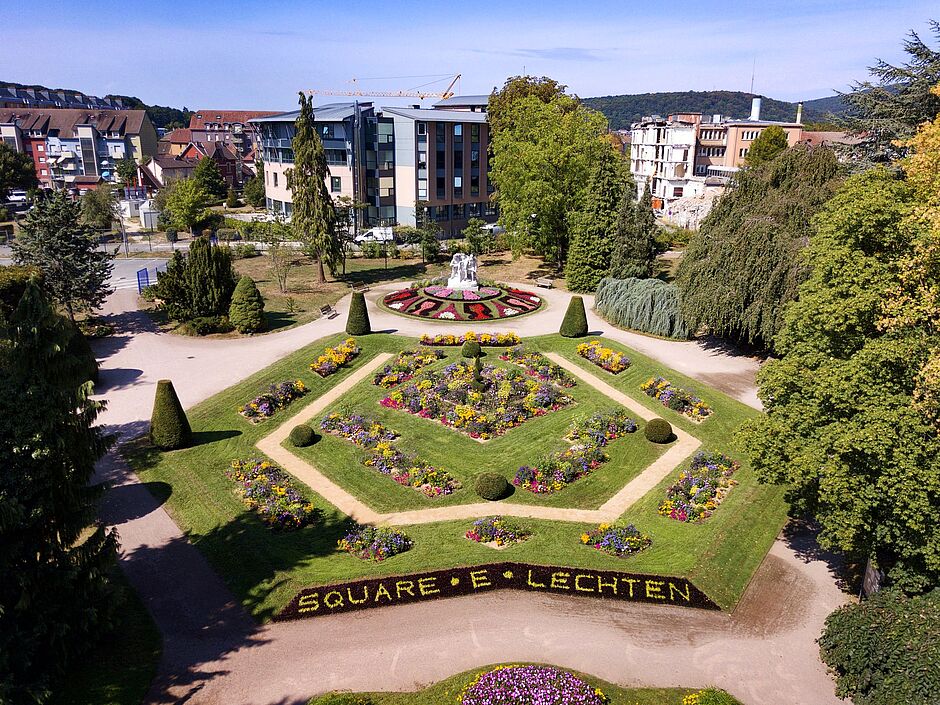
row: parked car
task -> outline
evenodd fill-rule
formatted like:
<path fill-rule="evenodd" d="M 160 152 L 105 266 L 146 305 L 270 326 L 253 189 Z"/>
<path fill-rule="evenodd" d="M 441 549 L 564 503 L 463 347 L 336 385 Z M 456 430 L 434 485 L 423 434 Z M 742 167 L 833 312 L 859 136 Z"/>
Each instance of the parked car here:
<path fill-rule="evenodd" d="M 506 232 L 505 228 L 501 226 L 497 223 L 490 223 L 483 226 L 482 229 L 489 232 L 494 235 L 502 234 Z"/>
<path fill-rule="evenodd" d="M 375 242 L 390 242 L 394 241 L 393 227 L 376 227 L 365 231 L 356 236 L 354 240 L 356 243 Z"/>
<path fill-rule="evenodd" d="M 7 198 L 7 203 L 11 204 L 20 203 L 27 203 L 27 195 L 25 190 L 11 190 Z"/>

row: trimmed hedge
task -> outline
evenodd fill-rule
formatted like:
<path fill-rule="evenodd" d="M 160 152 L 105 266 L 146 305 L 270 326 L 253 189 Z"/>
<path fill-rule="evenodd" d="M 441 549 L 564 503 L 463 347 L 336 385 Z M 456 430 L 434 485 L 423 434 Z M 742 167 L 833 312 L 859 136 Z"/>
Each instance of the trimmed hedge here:
<path fill-rule="evenodd" d="M 479 475 L 476 479 L 474 485 L 474 489 L 478 496 L 489 501 L 497 501 L 507 496 L 510 490 L 510 485 L 507 479 L 502 475 L 492 472 L 486 472 Z"/>
<path fill-rule="evenodd" d="M 357 336 L 371 333 L 371 326 L 365 299 L 363 292 L 353 292 L 346 327 L 346 332 L 350 335 Z"/>
<path fill-rule="evenodd" d="M 672 438 L 673 434 L 673 430 L 669 422 L 661 418 L 653 418 L 646 425 L 644 432 L 645 437 L 651 442 L 661 444 L 669 442 Z"/>
<path fill-rule="evenodd" d="M 170 380 L 160 380 L 157 384 L 150 428 L 150 439 L 153 445 L 164 450 L 171 450 L 185 447 L 190 443 L 192 432 L 188 419 Z"/>
<path fill-rule="evenodd" d="M 312 427 L 306 424 L 299 424 L 292 429 L 289 435 L 289 442 L 295 447 L 306 447 L 315 443 L 317 439 L 317 435 Z"/>
<path fill-rule="evenodd" d="M 254 281 L 250 276 L 244 275 L 240 279 L 233 293 L 229 310 L 229 322 L 241 333 L 256 333 L 262 329 L 264 320 L 263 314 L 264 308 L 264 301 Z"/>
<path fill-rule="evenodd" d="M 560 328 L 560 333 L 563 337 L 574 338 L 586 336 L 588 332 L 588 327 L 583 299 L 581 296 L 573 296 L 570 301 Z"/>
<path fill-rule="evenodd" d="M 475 340 L 468 340 L 463 343 L 461 350 L 462 357 L 467 358 L 479 358 L 482 354 L 482 350 L 479 342 Z"/>
<path fill-rule="evenodd" d="M 675 285 L 655 278 L 643 279 L 636 278 L 618 279 L 606 277 L 599 284 L 595 299 L 595 309 L 600 316 L 614 325 L 668 338 L 689 339 L 689 330 L 679 308 L 679 292 Z"/>

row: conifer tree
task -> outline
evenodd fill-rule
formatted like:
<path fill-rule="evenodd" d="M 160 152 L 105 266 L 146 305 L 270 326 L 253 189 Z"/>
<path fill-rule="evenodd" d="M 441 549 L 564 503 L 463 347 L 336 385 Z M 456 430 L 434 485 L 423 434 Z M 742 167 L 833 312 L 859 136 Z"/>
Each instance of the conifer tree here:
<path fill-rule="evenodd" d="M 632 187 L 632 182 L 628 185 L 622 158 L 611 149 L 605 150 L 593 169 L 583 208 L 571 215 L 570 222 L 571 244 L 565 269 L 566 284 L 570 291 L 594 292 L 601 278 L 608 273 L 612 251 L 612 234 L 615 228 L 619 206 L 625 190 Z"/>
<path fill-rule="evenodd" d="M 228 247 L 211 245 L 206 237 L 199 237 L 192 241 L 187 257 L 178 252 L 169 261 L 166 271 L 158 274 L 158 280 L 154 288 L 156 296 L 161 300 L 168 315 L 172 320 L 183 321 L 199 317 L 227 315 L 237 280 L 231 261 L 231 254 Z"/>
<path fill-rule="evenodd" d="M 13 243 L 13 256 L 17 264 L 34 266 L 42 273 L 43 288 L 55 302 L 64 308 L 73 321 L 76 313 L 98 309 L 112 291 L 108 286 L 113 264 L 113 256 L 98 249 L 93 237 L 81 224 L 81 204 L 67 198 L 63 192 L 57 192 L 52 197 L 38 202 L 30 211 L 20 233 Z"/>
<path fill-rule="evenodd" d="M 91 388 L 78 372 L 81 365 L 68 353 L 69 321 L 55 312 L 35 281 L 29 284 L 10 320 L 0 332 L 5 342 L 0 349 L 0 538 L 0 688 L 0 703 L 42 702 L 47 696 L 51 682 L 111 624 L 117 599 L 107 577 L 116 560 L 117 534 L 95 521 L 102 486 L 89 484 L 97 461 L 111 442 L 94 423 L 103 403 L 89 400 Z"/>
<path fill-rule="evenodd" d="M 322 143 L 316 132 L 311 99 L 301 92 L 299 101 L 301 109 L 295 124 L 295 135 L 292 141 L 294 157 L 294 166 L 285 172 L 288 186 L 291 190 L 293 207 L 291 222 L 297 239 L 305 243 L 305 250 L 318 261 L 318 276 L 320 284 L 326 282 L 324 262 L 334 274 L 342 261 L 342 245 L 335 231 L 336 214 L 333 202 L 325 184 L 329 172 Z"/>
<path fill-rule="evenodd" d="M 637 278 L 646 278 L 650 276 L 655 255 L 655 238 L 658 228 L 652 206 L 652 195 L 648 183 L 639 202 L 634 202 L 632 189 L 624 191 L 621 198 L 620 205 L 612 240 L 612 252 L 610 262 L 610 275 L 616 279 Z"/>
<path fill-rule="evenodd" d="M 192 178 L 202 189 L 205 193 L 214 198 L 223 198 L 227 195 L 228 187 L 217 164 L 211 157 L 203 157 L 197 164 L 193 172 Z"/>
<path fill-rule="evenodd" d="M 229 313 L 229 321 L 240 333 L 254 333 L 262 330 L 264 319 L 263 315 L 264 307 L 264 301 L 254 281 L 250 276 L 244 275 L 239 281 L 233 293 Z"/>

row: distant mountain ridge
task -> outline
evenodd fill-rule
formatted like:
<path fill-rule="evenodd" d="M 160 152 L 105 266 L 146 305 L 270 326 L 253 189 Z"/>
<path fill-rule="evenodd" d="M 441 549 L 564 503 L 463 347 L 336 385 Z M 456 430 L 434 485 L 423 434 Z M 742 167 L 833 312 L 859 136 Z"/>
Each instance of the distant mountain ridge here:
<path fill-rule="evenodd" d="M 752 97 L 762 97 L 761 118 L 774 121 L 795 121 L 798 104 L 738 91 L 686 91 L 604 96 L 581 99 L 584 104 L 603 113 L 607 118 L 612 129 L 629 129 L 631 125 L 646 116 L 656 115 L 665 116 L 678 112 L 700 112 L 706 115 L 718 114 L 736 119 L 747 118 L 750 114 Z M 839 95 L 804 101 L 803 122 L 825 121 L 829 114 L 842 115 L 847 109 Z"/>
<path fill-rule="evenodd" d="M 192 113 L 185 106 L 181 109 L 166 106 L 148 105 L 135 96 L 108 94 L 103 98 L 118 98 L 123 101 L 127 109 L 142 109 L 146 111 L 155 127 L 159 128 L 180 126 L 185 128 L 189 123 L 189 118 Z M 23 84 L 14 82 L 0 81 L 0 87 L 10 87 L 20 89 L 28 89 L 44 91 L 63 92 L 70 94 L 90 95 L 81 91 L 65 88 L 51 88 L 36 84 Z"/>

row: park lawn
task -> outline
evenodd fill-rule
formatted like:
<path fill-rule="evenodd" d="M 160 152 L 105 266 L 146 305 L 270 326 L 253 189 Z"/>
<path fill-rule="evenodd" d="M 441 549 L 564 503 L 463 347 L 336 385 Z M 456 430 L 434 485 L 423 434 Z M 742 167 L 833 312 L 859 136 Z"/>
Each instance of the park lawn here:
<path fill-rule="evenodd" d="M 362 464 L 372 454 L 341 438 L 326 434 L 315 444 L 306 448 L 294 448 L 287 440 L 283 445 L 381 513 L 480 502 L 473 490 L 474 478 L 482 472 L 498 472 L 511 481 L 520 465 L 534 465 L 541 456 L 568 448 L 572 443 L 563 439 L 573 422 L 599 412 L 621 407 L 617 403 L 582 382 L 564 391 L 575 400 L 569 406 L 529 420 L 501 436 L 482 442 L 436 421 L 381 406 L 378 402 L 392 391 L 373 385 L 369 378 L 358 384 L 336 405 L 313 420 L 315 425 L 330 412 L 360 413 L 399 433 L 398 447 L 446 471 L 462 483 L 463 488 L 450 495 L 432 499 L 413 489 L 402 485 Z M 665 447 L 651 444 L 644 439 L 640 421 L 640 430 L 610 443 L 605 449 L 611 459 L 589 475 L 550 495 L 539 495 L 517 488 L 507 502 L 581 508 L 598 508 L 665 451 Z M 498 359 L 502 349 L 489 348 L 484 361 L 488 364 L 517 369 L 521 368 Z M 434 370 L 460 359 L 459 348 L 443 349 L 448 356 L 424 370 Z"/>
<path fill-rule="evenodd" d="M 402 693 L 382 692 L 355 693 L 371 705 L 438 705 L 442 703 L 457 703 L 464 688 L 476 678 L 479 674 L 494 669 L 495 664 L 455 675 L 419 691 Z M 574 671 L 569 671 L 581 679 L 602 691 L 608 698 L 611 705 L 682 705 L 683 697 L 699 691 L 695 689 L 679 688 L 624 688 L 592 676 Z M 308 705 L 317 705 L 329 703 L 329 695 L 311 699 Z M 728 705 L 739 702 L 729 696 Z"/>
<path fill-rule="evenodd" d="M 741 481 L 714 515 L 702 525 L 684 524 L 659 516 L 656 510 L 671 477 L 638 502 L 623 517 L 654 537 L 653 546 L 635 556 L 620 560 L 580 544 L 578 536 L 590 527 L 585 524 L 524 520 L 534 534 L 528 541 L 499 552 L 463 538 L 471 521 L 455 521 L 403 527 L 416 544 L 412 550 L 378 563 L 365 562 L 337 550 L 336 544 L 352 524 L 347 518 L 299 482 L 298 486 L 323 513 L 322 522 L 291 533 L 269 530 L 236 496 L 225 472 L 231 460 L 262 456 L 254 444 L 380 352 L 396 353 L 417 343 L 412 339 L 391 335 L 371 335 L 358 338 L 362 353 L 350 366 L 323 380 L 309 370 L 308 365 L 323 349 L 344 339 L 339 335 L 314 342 L 188 411 L 194 434 L 193 448 L 160 453 L 142 441 L 124 451 L 143 482 L 165 482 L 173 488 L 165 504 L 171 515 L 255 617 L 268 620 L 303 587 L 358 578 L 391 575 L 510 560 L 535 563 L 689 577 L 725 610 L 734 606 L 783 523 L 786 514 L 779 489 L 758 485 L 745 463 L 737 478 Z M 535 346 L 558 351 L 665 416 L 703 440 L 706 448 L 727 451 L 742 460 L 731 436 L 741 421 L 759 413 L 629 350 L 634 366 L 616 378 L 575 355 L 576 341 L 550 336 L 527 341 Z M 679 385 L 692 385 L 715 410 L 714 416 L 701 425 L 671 417 L 669 410 L 639 393 L 638 384 L 659 372 Z M 235 410 L 272 383 L 298 378 L 310 387 L 310 394 L 256 426 L 240 417 Z M 399 411 L 393 428 L 405 432 L 405 422 L 420 422 L 438 437 L 454 437 L 457 433 Z M 358 477 L 386 480 L 359 464 L 354 453 Z M 591 478 L 584 478 L 560 493 L 560 497 Z M 354 449 L 342 439 L 322 439 L 334 442 Z M 550 414 L 536 421 L 552 423 Z M 642 438 L 638 432 L 621 441 Z M 527 423 L 506 435 L 526 430 Z M 493 503 L 493 515 L 499 512 L 499 503 Z M 520 501 L 520 490 L 511 501 Z"/>
<path fill-rule="evenodd" d="M 80 660 L 72 664 L 53 691 L 48 705 L 139 705 L 143 700 L 156 673 L 162 650 L 162 641 L 159 631 L 136 592 L 132 589 L 121 571 L 115 568 L 111 581 L 120 588 L 125 600 L 121 607 L 120 622 L 115 631 L 103 635 L 100 642 Z"/>

